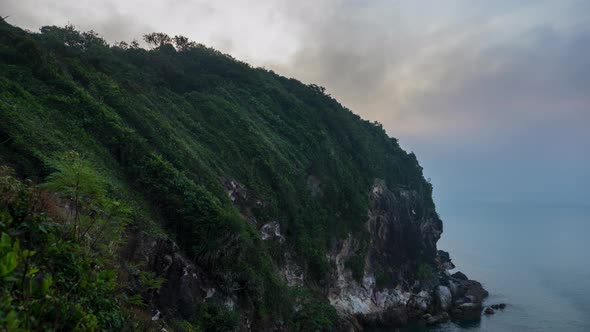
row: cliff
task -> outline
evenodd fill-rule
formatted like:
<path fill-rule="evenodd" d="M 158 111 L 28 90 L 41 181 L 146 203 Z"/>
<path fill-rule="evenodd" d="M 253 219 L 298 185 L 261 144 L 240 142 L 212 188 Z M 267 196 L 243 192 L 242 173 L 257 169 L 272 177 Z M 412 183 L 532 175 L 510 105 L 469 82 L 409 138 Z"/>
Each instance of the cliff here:
<path fill-rule="evenodd" d="M 314 85 L 308 85 L 253 67 L 199 44 L 175 45 L 166 42 L 150 50 L 122 43 L 111 46 L 91 31 L 82 33 L 72 28 L 44 27 L 39 34 L 23 31 L 2 21 L 0 25 L 0 163 L 14 169 L 17 178 L 45 184 L 40 187 L 48 202 L 47 215 L 63 227 L 51 230 L 81 249 L 81 257 L 103 262 L 119 281 L 108 294 L 116 301 L 108 310 L 126 315 L 135 329 L 202 330 L 318 330 L 358 329 L 371 325 L 399 326 L 414 320 L 431 324 L 449 319 L 478 319 L 485 290 L 461 274 L 448 274 L 453 266 L 448 255 L 435 247 L 443 229 L 432 199 L 432 186 L 425 179 L 414 154 L 403 151 L 396 140 L 387 135 L 380 124 L 363 120 Z M 68 170 L 83 168 L 93 189 L 83 201 L 66 187 Z M 96 296 L 84 300 L 98 329 L 119 329 L 122 322 L 104 318 Z M 40 252 L 49 247 L 26 240 L 27 232 L 6 226 L 0 230 Z M 28 297 L 14 293 L 15 304 L 6 310 L 34 325 L 16 303 Z M 66 303 L 74 300 L 65 286 L 54 285 L 56 295 L 63 294 Z M 2 200 L 2 211 L 14 214 L 14 200 Z M 69 285 L 79 285 L 78 275 L 70 275 Z M 89 231 L 78 231 L 87 223 Z"/>

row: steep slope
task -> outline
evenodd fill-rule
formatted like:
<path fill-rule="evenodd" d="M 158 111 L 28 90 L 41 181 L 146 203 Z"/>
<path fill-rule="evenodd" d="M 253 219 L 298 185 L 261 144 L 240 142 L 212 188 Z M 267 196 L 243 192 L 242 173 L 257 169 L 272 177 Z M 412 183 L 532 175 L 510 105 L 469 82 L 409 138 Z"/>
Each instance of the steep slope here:
<path fill-rule="evenodd" d="M 436 304 L 436 288 L 443 282 L 458 300 L 472 287 L 445 274 L 448 264 L 435 249 L 443 228 L 431 198 L 432 189 L 414 155 L 404 152 L 394 138 L 388 137 L 380 125 L 362 120 L 315 85 L 306 85 L 248 65 L 199 44 L 177 50 L 167 42 L 150 51 L 124 45 L 110 46 L 94 33 L 80 33 L 71 28 L 44 27 L 39 34 L 29 33 L 0 21 L 0 163 L 14 168 L 19 176 L 43 183 L 54 170 L 51 161 L 68 151 L 78 151 L 107 185 L 107 193 L 130 207 L 132 221 L 122 236 L 127 242 L 116 253 L 126 262 L 116 268 L 127 276 L 135 263 L 164 280 L 156 292 L 145 292 L 137 277 L 126 277 L 124 291 L 131 295 L 140 294 L 147 307 L 163 325 L 183 329 L 192 324 L 206 330 L 214 328 L 202 318 L 225 320 L 243 329 L 330 329 L 342 326 L 329 303 L 351 324 L 400 324 L 405 320 L 451 310 L 451 304 Z M 478 305 L 481 297 L 461 301 Z M 404 313 L 385 317 L 393 308 Z"/>

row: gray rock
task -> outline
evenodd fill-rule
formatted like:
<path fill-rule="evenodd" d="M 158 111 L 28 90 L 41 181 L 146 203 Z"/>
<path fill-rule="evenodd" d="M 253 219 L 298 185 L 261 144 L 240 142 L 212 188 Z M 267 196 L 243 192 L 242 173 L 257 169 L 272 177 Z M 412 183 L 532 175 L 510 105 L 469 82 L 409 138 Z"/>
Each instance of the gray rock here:
<path fill-rule="evenodd" d="M 489 294 L 482 286 L 479 282 L 473 280 L 469 280 L 463 282 L 467 289 L 466 294 L 466 296 L 473 296 L 474 298 L 473 302 L 482 302 Z"/>
<path fill-rule="evenodd" d="M 417 294 L 413 296 L 411 304 L 418 309 L 424 312 L 426 312 L 429 306 L 431 305 L 432 301 L 431 293 L 430 293 L 426 291 L 422 291 Z"/>
<path fill-rule="evenodd" d="M 438 302 L 440 307 L 443 311 L 447 311 L 450 307 L 452 302 L 452 296 L 451 292 L 449 288 L 445 286 L 438 286 L 436 290 L 436 294 Z"/>
<path fill-rule="evenodd" d="M 459 289 L 458 284 L 457 284 L 451 280 L 449 280 L 448 284 L 449 290 L 450 288 L 451 293 L 454 298 L 458 296 L 458 293 Z"/>
<path fill-rule="evenodd" d="M 451 270 L 455 268 L 455 266 L 452 262 L 452 261 L 448 252 L 442 250 L 438 250 L 437 253 L 437 259 L 436 259 L 439 266 L 442 270 Z"/>
<path fill-rule="evenodd" d="M 496 310 L 500 309 L 504 309 L 506 306 L 506 304 L 502 303 L 498 304 L 495 304 L 491 305 L 491 308 Z"/>
<path fill-rule="evenodd" d="M 482 307 L 481 303 L 464 303 L 454 308 L 452 312 L 453 318 L 460 320 L 479 320 L 481 317 Z"/>
<path fill-rule="evenodd" d="M 493 310 L 491 307 L 486 307 L 484 311 L 484 314 L 488 315 L 492 315 L 495 314 L 494 308 Z"/>
<path fill-rule="evenodd" d="M 449 321 L 450 317 L 448 313 L 444 312 L 438 315 L 430 316 L 425 319 L 427 325 L 436 325 L 444 323 L 448 321 Z"/>

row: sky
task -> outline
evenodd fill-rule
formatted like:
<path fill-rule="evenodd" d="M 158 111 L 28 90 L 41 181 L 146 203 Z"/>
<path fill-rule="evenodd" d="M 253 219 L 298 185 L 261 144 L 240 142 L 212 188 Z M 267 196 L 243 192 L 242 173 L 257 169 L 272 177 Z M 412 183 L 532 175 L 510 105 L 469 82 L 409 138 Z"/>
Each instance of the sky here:
<path fill-rule="evenodd" d="M 486 202 L 569 205 L 589 205 L 590 169 L 590 104 L 590 1 L 577 0 L 493 0 L 401 1 L 387 0 L 252 0 L 248 1 L 228 0 L 92 0 L 0 0 L 0 13 L 8 22 L 33 31 L 44 25 L 72 24 L 82 30 L 95 30 L 110 42 L 140 40 L 143 34 L 155 31 L 183 35 L 254 65 L 271 69 L 279 74 L 326 87 L 329 93 L 354 112 L 369 120 L 381 122 L 389 134 L 399 139 L 403 148 L 414 151 L 434 186 L 436 203 L 457 202 L 464 204 Z"/>

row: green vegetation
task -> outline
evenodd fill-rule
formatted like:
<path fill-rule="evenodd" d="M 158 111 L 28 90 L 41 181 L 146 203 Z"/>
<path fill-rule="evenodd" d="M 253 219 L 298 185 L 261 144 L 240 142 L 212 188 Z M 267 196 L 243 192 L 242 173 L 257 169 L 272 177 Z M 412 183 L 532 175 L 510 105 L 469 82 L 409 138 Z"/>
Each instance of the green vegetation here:
<path fill-rule="evenodd" d="M 308 289 L 298 287 L 294 287 L 291 291 L 291 297 L 294 299 L 296 306 L 301 310 L 297 311 L 289 323 L 289 327 L 293 330 L 298 331 L 330 331 L 334 330 L 338 321 L 336 310 L 325 300 L 313 293 Z"/>
<path fill-rule="evenodd" d="M 426 263 L 421 263 L 423 264 L 420 264 L 417 270 L 417 276 L 419 280 L 427 281 L 432 279 L 435 275 L 434 268 L 433 270 L 432 266 Z"/>
<path fill-rule="evenodd" d="M 123 323 L 122 302 L 143 305 L 133 294 L 124 301 L 115 296 L 117 267 L 103 253 L 115 253 L 127 224 L 141 225 L 141 229 L 164 230 L 198 265 L 210 273 L 221 291 L 238 293 L 244 306 L 252 307 L 260 321 L 272 318 L 292 323 L 297 330 L 310 325 L 315 330 L 327 330 L 338 319 L 329 305 L 315 299 L 298 312 L 293 311 L 298 299 L 278 277 L 270 244 L 262 241 L 255 226 L 244 221 L 220 184 L 220 176 L 237 180 L 255 193 L 263 203 L 252 210 L 259 223 L 277 220 L 287 240 L 285 244 L 311 277 L 309 288 L 322 281 L 329 269 L 326 253 L 330 243 L 351 233 L 363 234 L 368 204 L 367 193 L 375 178 L 385 179 L 389 185 L 416 189 L 424 198 L 425 210 L 433 209 L 430 184 L 426 182 L 414 155 L 402 151 L 396 139 L 388 137 L 380 124 L 362 120 L 324 92 L 323 88 L 276 75 L 270 71 L 253 67 L 180 36 L 146 35 L 146 39 L 154 48 L 149 51 L 124 42 L 111 46 L 93 32 L 78 32 L 72 27 L 43 27 L 40 33 L 25 32 L 0 20 L 0 165 L 10 165 L 20 177 L 44 184 L 41 188 L 25 185 L 8 175 L 2 179 L 14 187 L 8 192 L 22 198 L 3 201 L 1 274 L 4 279 L 0 322 L 5 326 L 58 329 L 120 329 Z M 202 320 L 175 322 L 208 330 L 207 325 L 221 321 L 231 330 L 237 313 L 220 310 L 201 307 Z M 41 191 L 56 201 L 53 218 L 29 196 Z M 365 249 L 348 264 L 357 279 L 362 278 Z M 164 281 L 148 272 L 138 274 L 148 289 L 158 289 Z M 305 181 L 311 175 L 320 180 L 321 195 L 312 195 Z"/>
<path fill-rule="evenodd" d="M 392 281 L 390 275 L 387 273 L 383 271 L 378 271 L 376 274 L 375 282 L 378 289 L 382 289 L 387 286 L 390 286 Z"/>
<path fill-rule="evenodd" d="M 9 331 L 44 330 L 83 330 L 108 329 L 117 330 L 125 327 L 126 317 L 122 309 L 123 299 L 116 294 L 116 273 L 114 267 L 101 250 L 97 242 L 90 244 L 73 235 L 72 231 L 58 213 L 60 202 L 32 184 L 26 184 L 16 179 L 8 168 L 1 168 L 0 174 L 0 326 Z"/>
<path fill-rule="evenodd" d="M 225 332 L 237 331 L 239 327 L 239 314 L 235 311 L 228 309 L 222 304 L 208 301 L 201 305 L 198 312 L 196 314 L 196 324 L 202 331 Z"/>

